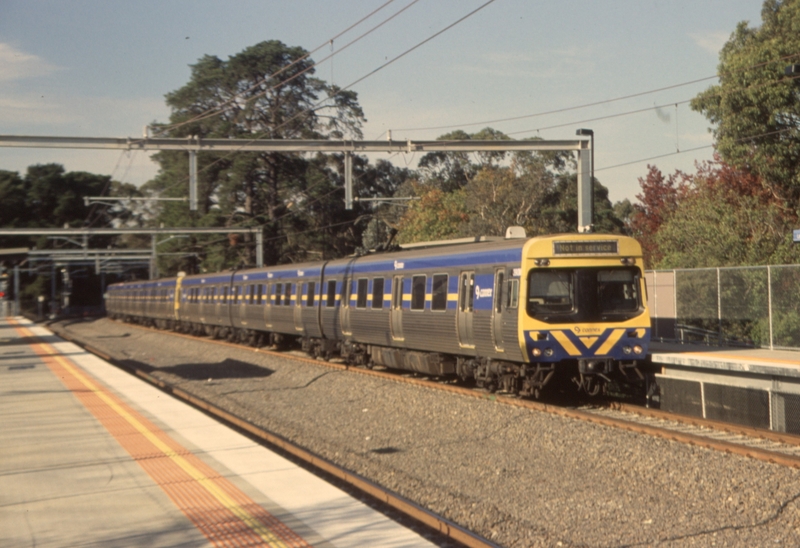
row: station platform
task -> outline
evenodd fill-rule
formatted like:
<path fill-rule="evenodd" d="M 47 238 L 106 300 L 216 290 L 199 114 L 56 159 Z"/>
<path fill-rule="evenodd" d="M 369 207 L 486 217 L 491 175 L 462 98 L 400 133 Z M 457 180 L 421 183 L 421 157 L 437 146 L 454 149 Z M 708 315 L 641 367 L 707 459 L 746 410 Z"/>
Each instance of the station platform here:
<path fill-rule="evenodd" d="M 433 546 L 430 542 L 296 465 L 194 409 L 22 318 L 0 318 L 0 545 L 6 547 L 26 546 L 181 547 L 220 546 L 340 547 L 373 546 L 400 547 Z"/>
<path fill-rule="evenodd" d="M 650 357 L 659 391 L 658 404 L 662 410 L 794 434 L 800 434 L 800 352 L 749 348 L 722 348 L 694 344 L 652 343 L 650 347 Z"/>
<path fill-rule="evenodd" d="M 650 343 L 650 353 L 653 364 L 676 365 L 695 368 L 743 373 L 750 373 L 758 375 L 770 375 L 800 378 L 800 351 L 774 350 L 758 348 L 724 348 L 693 344 L 661 343 Z"/>

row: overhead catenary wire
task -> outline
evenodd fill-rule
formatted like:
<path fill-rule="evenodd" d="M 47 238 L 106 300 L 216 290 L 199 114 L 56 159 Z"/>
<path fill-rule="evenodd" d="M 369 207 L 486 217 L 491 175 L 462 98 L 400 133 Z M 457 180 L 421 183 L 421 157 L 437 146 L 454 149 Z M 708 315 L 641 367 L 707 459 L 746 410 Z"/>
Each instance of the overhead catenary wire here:
<path fill-rule="evenodd" d="M 560 113 L 608 104 L 615 102 L 631 99 L 699 83 L 704 81 L 721 78 L 749 70 L 762 67 L 772 63 L 785 62 L 793 58 L 800 57 L 800 53 L 795 53 L 771 60 L 758 63 L 720 75 L 718 74 L 658 88 L 598 101 L 527 114 L 497 119 L 436 126 L 420 127 L 392 128 L 393 131 L 421 131 L 451 129 L 501 123 Z"/>
<path fill-rule="evenodd" d="M 245 90 L 235 95 L 230 99 L 222 104 L 207 110 L 186 121 L 165 126 L 158 126 L 159 133 L 171 130 L 215 116 L 224 112 L 236 101 L 254 89 L 264 84 L 306 59 L 326 45 L 331 44 L 338 38 L 394 1 L 390 0 L 346 29 L 313 50 L 300 57 L 272 74 L 258 80 Z M 404 12 L 420 0 L 414 0 L 400 10 L 332 53 L 319 61 L 312 64 L 295 75 L 272 86 L 245 100 L 246 104 L 258 98 L 287 84 L 297 78 L 313 70 L 318 66 L 337 55 L 375 31 Z"/>
<path fill-rule="evenodd" d="M 397 56 L 353 82 L 342 88 L 338 88 L 335 93 L 327 97 L 315 105 L 296 114 L 274 128 L 270 128 L 270 131 L 274 131 L 283 127 L 297 118 L 317 110 L 325 106 L 324 103 L 341 93 L 345 91 L 388 66 L 450 29 L 459 24 L 481 10 L 494 2 L 496 0 L 489 0 L 483 4 L 434 34 L 413 46 Z M 238 152 L 236 151 L 231 151 L 212 162 L 197 172 L 199 173 L 208 169 L 214 165 Z M 242 139 L 242 146 L 265 137 L 266 132 L 262 132 L 249 139 Z M 188 177 L 171 185 L 164 190 L 169 190 L 187 182 Z"/>
<path fill-rule="evenodd" d="M 715 144 L 710 144 L 659 155 L 641 159 L 623 163 L 597 168 L 593 171 L 597 172 L 635 164 L 662 158 L 715 147 Z M 742 137 L 734 140 L 735 143 L 742 143 L 769 136 L 776 135 L 792 131 L 796 131 L 796 128 L 790 127 L 783 129 L 750 136 Z"/>

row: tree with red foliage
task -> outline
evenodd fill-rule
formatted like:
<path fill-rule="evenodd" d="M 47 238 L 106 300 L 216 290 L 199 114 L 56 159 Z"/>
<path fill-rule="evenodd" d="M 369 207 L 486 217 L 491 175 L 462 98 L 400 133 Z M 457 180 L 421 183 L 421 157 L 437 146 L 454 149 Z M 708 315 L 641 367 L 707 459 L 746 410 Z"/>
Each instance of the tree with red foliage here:
<path fill-rule="evenodd" d="M 688 190 L 690 177 L 679 171 L 666 177 L 662 173 L 656 166 L 648 165 L 648 172 L 646 177 L 638 179 L 643 193 L 636 195 L 640 203 L 633 206 L 635 211 L 631 218 L 629 227 L 633 236 L 637 238 L 642 245 L 646 264 L 651 268 L 660 261 L 663 255 L 656 240 L 656 236 L 662 226 L 674 213 L 678 209 L 681 198 L 685 196 Z"/>
<path fill-rule="evenodd" d="M 654 166 L 649 166 L 648 177 L 639 179 L 642 190 L 630 227 L 642 243 L 649 268 L 687 268 L 787 263 L 795 261 L 799 251 L 791 242 L 791 228 L 797 221 L 796 213 L 764 185 L 758 176 L 744 169 L 738 169 L 722 161 L 716 155 L 714 160 L 696 164 L 696 173 L 689 175 L 678 171 L 667 178 Z"/>

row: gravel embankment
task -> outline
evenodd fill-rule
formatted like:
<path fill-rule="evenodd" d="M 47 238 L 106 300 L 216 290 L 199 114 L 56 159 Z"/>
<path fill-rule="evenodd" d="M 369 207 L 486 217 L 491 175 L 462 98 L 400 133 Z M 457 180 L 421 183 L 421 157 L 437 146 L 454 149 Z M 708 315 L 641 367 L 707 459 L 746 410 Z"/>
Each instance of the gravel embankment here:
<path fill-rule="evenodd" d="M 502 545 L 510 547 L 547 546 L 800 546 L 800 471 L 748 459 L 506 405 L 325 368 L 281 358 L 147 331 L 105 320 L 65 322 L 51 326 L 134 366 L 153 368 L 152 375 L 175 384 L 382 485 Z"/>

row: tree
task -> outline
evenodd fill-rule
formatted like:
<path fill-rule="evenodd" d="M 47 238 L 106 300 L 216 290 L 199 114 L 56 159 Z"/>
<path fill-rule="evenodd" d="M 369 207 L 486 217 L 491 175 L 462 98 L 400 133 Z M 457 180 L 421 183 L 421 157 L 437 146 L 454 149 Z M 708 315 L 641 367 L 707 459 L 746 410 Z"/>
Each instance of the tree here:
<path fill-rule="evenodd" d="M 745 21 L 740 23 L 720 53 L 719 75 L 720 83 L 699 94 L 691 103 L 693 109 L 703 113 L 714 126 L 713 131 L 721 158 L 735 168 L 748 171 L 758 177 L 761 184 L 775 196 L 787 200 L 796 208 L 800 192 L 800 88 L 784 76 L 785 66 L 798 62 L 797 53 L 800 49 L 800 0 L 765 0 L 762 9 L 762 25 L 758 28 L 750 28 Z"/>
<path fill-rule="evenodd" d="M 736 169 L 718 159 L 698 164 L 692 176 L 679 171 L 665 178 L 655 166 L 649 166 L 648 178 L 639 178 L 644 193 L 637 196 L 642 203 L 634 206 L 636 210 L 631 223 L 632 230 L 642 243 L 648 266 L 652 268 L 688 268 L 776 264 L 795 261 L 800 254 L 791 242 L 791 228 L 797 220 L 796 215 L 762 185 L 758 177 L 746 171 Z"/>
<path fill-rule="evenodd" d="M 304 49 L 271 40 L 250 47 L 224 61 L 208 54 L 193 65 L 191 78 L 187 85 L 165 96 L 171 109 L 170 124 L 157 126 L 160 131 L 174 137 L 192 136 L 239 139 L 288 139 L 361 138 L 360 127 L 364 117 L 354 92 L 341 90 L 314 77 L 313 62 Z M 331 182 L 337 179 L 338 161 L 318 156 L 310 158 L 295 154 L 238 152 L 234 154 L 203 153 L 198 155 L 200 212 L 197 219 L 188 214 L 183 206 L 165 205 L 159 221 L 175 226 L 197 224 L 205 226 L 263 226 L 270 245 L 265 247 L 265 259 L 270 264 L 295 260 L 297 243 L 289 239 L 288 232 L 332 224 L 336 221 L 355 220 L 361 212 L 342 213 L 336 208 L 325 209 L 319 204 L 317 191 L 328 192 Z M 168 196 L 186 196 L 188 165 L 186 153 L 161 151 L 155 158 L 162 165 L 159 175 L 147 187 Z M 238 257 L 252 263 L 252 244 L 251 240 L 243 255 Z M 228 252 L 218 250 L 216 263 L 231 259 Z M 313 202 L 313 212 L 301 209 Z"/>
<path fill-rule="evenodd" d="M 461 226 L 469 220 L 465 203 L 465 192 L 461 190 L 455 190 L 449 193 L 437 188 L 433 188 L 416 183 L 413 188 L 419 199 L 411 202 L 406 213 L 402 218 L 399 224 L 398 243 L 406 243 L 441 240 L 457 237 Z"/>
<path fill-rule="evenodd" d="M 423 158 L 426 167 L 420 170 L 421 180 L 409 193 L 422 199 L 413 203 L 400 223 L 400 241 L 419 241 L 429 237 L 436 239 L 472 236 L 503 236 L 508 226 L 521 225 L 529 236 L 577 230 L 577 176 L 566 171 L 572 160 L 569 153 L 537 152 L 488 152 L 475 155 L 476 162 L 469 153 L 430 153 Z M 598 231 L 620 233 L 624 225 L 615 215 L 608 198 L 608 190 L 595 180 L 595 227 Z M 470 135 L 460 131 L 441 136 L 440 140 L 453 139 L 507 140 L 508 136 L 487 127 L 479 133 Z"/>
<path fill-rule="evenodd" d="M 667 220 L 672 217 L 678 208 L 681 197 L 686 193 L 688 182 L 688 177 L 680 171 L 665 177 L 656 166 L 648 165 L 648 173 L 646 177 L 638 179 L 642 192 L 636 196 L 640 203 L 633 205 L 634 211 L 630 219 L 630 229 L 632 236 L 638 239 L 642 246 L 646 265 L 651 269 L 663 259 L 664 251 L 660 249 L 656 236 Z"/>

